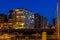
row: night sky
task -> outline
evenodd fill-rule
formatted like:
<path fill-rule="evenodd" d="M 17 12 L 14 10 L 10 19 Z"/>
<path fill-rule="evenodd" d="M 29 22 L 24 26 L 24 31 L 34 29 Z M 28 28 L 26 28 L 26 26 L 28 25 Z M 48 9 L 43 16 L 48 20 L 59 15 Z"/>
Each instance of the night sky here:
<path fill-rule="evenodd" d="M 25 8 L 35 13 L 38 13 L 43 16 L 47 17 L 48 20 L 51 25 L 52 23 L 52 18 L 56 17 L 55 16 L 56 10 L 56 0 L 0 0 L 0 13 L 6 14 L 7 15 L 9 10 L 11 10 L 15 8 Z"/>

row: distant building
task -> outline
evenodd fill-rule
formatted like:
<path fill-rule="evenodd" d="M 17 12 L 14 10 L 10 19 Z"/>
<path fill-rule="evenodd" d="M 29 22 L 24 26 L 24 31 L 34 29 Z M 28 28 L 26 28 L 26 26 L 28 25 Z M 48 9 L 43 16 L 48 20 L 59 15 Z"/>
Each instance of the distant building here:
<path fill-rule="evenodd" d="M 41 26 L 41 16 L 38 14 L 34 14 L 34 16 L 35 28 L 40 28 Z"/>
<path fill-rule="evenodd" d="M 14 29 L 16 26 L 16 30 L 18 28 L 33 28 L 34 26 L 34 14 L 31 12 L 25 9 L 19 8 L 15 9 L 13 11 L 9 12 L 9 16 L 8 19 L 10 19 L 14 22 L 12 22 L 13 24 Z"/>
<path fill-rule="evenodd" d="M 10 10 L 8 14 L 8 24 L 9 28 L 12 28 L 13 26 L 13 21 L 14 23 L 13 18 L 13 10 Z"/>
<path fill-rule="evenodd" d="M 2 14 L 0 14 L 0 23 L 4 22 L 6 19 L 6 15 Z"/>
<path fill-rule="evenodd" d="M 3 23 L 5 23 L 7 19 L 5 14 L 0 14 L 0 29 L 5 28 L 3 27 L 7 27 L 3 25 L 6 25 Z"/>
<path fill-rule="evenodd" d="M 48 25 L 48 21 L 46 17 L 41 16 L 40 25 L 41 23 L 41 28 L 44 29 L 48 29 L 49 28 Z"/>

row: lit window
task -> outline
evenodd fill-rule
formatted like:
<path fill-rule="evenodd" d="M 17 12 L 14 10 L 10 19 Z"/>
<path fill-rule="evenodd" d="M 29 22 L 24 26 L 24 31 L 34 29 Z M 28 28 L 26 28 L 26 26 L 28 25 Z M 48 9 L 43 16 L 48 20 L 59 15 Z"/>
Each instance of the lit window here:
<path fill-rule="evenodd" d="M 1 27 L 3 27 L 3 24 L 1 24 Z"/>
<path fill-rule="evenodd" d="M 20 16 L 16 16 L 16 18 L 22 18 Z"/>
<path fill-rule="evenodd" d="M 20 29 L 24 27 L 24 25 L 22 24 L 17 24 L 19 25 L 14 25 L 15 30 L 16 29 Z"/>
<path fill-rule="evenodd" d="M 18 24 L 18 22 L 15 23 Z"/>
<path fill-rule="evenodd" d="M 18 16 L 15 17 L 18 18 Z"/>
<path fill-rule="evenodd" d="M 9 23 L 10 26 L 12 23 Z"/>
<path fill-rule="evenodd" d="M 19 14 L 22 14 L 24 12 L 19 11 L 15 13 Z"/>
<path fill-rule="evenodd" d="M 25 18 L 25 16 L 21 16 L 21 18 Z"/>
<path fill-rule="evenodd" d="M 20 25 L 24 25 L 24 22 L 19 22 Z"/>
<path fill-rule="evenodd" d="M 25 22 L 16 22 L 16 24 L 21 25 L 25 24 L 23 23 Z"/>
<path fill-rule="evenodd" d="M 24 23 L 21 23 L 21 25 L 24 25 Z"/>
<path fill-rule="evenodd" d="M 25 16 L 16 16 L 16 18 L 25 18 Z"/>
<path fill-rule="evenodd" d="M 29 16 L 29 20 L 31 17 L 32 16 Z"/>

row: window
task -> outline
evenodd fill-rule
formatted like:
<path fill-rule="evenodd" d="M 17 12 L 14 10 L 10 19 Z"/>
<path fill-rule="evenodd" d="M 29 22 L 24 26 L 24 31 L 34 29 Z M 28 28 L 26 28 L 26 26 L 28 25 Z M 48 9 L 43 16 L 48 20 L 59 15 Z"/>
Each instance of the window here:
<path fill-rule="evenodd" d="M 16 24 L 20 25 L 24 25 L 24 22 L 16 22 Z"/>
<path fill-rule="evenodd" d="M 25 18 L 25 16 L 21 16 L 21 18 Z"/>
<path fill-rule="evenodd" d="M 10 26 L 12 23 L 9 23 Z"/>
<path fill-rule="evenodd" d="M 18 12 L 15 13 L 17 14 L 23 14 L 23 12 L 22 11 L 18 11 Z"/>
<path fill-rule="evenodd" d="M 16 16 L 16 18 L 25 18 L 25 16 Z"/>
<path fill-rule="evenodd" d="M 18 24 L 18 22 L 15 23 Z"/>

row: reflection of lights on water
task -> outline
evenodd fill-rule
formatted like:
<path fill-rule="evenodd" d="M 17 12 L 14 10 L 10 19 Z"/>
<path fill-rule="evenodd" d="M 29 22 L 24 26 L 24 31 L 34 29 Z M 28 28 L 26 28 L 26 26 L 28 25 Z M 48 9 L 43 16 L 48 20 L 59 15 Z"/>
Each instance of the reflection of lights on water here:
<path fill-rule="evenodd" d="M 2 35 L 1 34 L 0 39 L 5 39 L 10 38 L 10 35 L 6 34 Z"/>
<path fill-rule="evenodd" d="M 3 35 L 2 36 L 1 34 L 0 39 L 9 39 L 16 36 L 17 35 L 14 35 L 10 34 L 12 35 L 6 34 Z"/>

